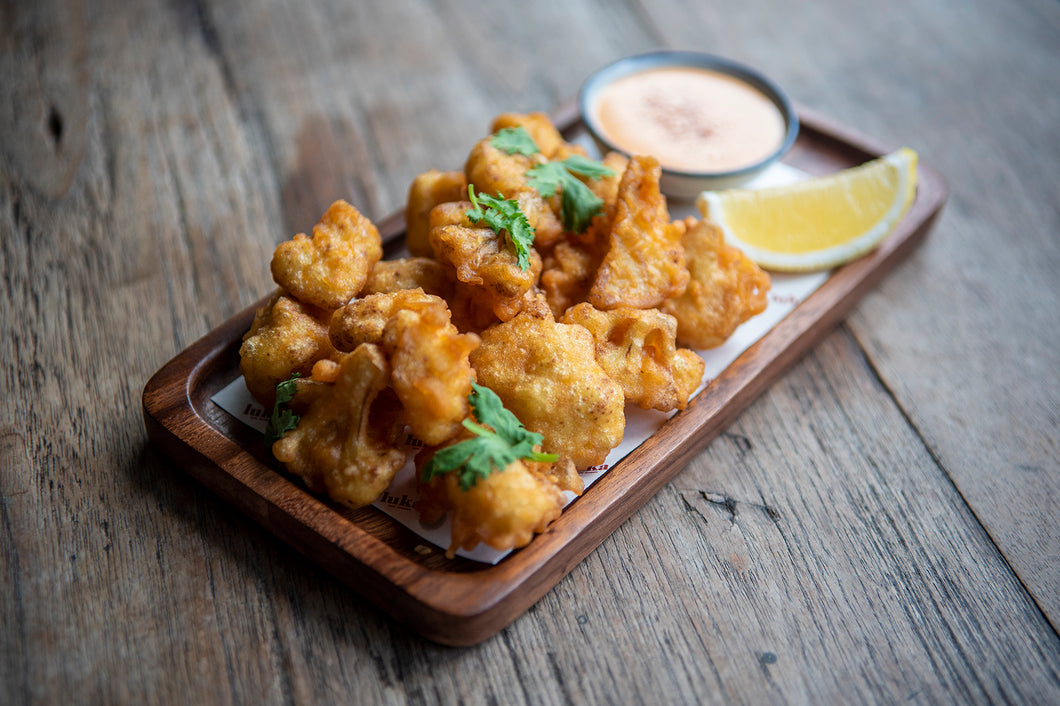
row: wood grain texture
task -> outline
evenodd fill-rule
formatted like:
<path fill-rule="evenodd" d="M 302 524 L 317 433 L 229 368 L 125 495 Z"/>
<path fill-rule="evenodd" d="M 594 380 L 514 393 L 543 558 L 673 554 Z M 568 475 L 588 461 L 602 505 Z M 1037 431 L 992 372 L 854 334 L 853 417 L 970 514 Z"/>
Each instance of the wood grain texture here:
<path fill-rule="evenodd" d="M 400 0 L 381 4 L 154 0 L 0 4 L 0 537 L 0 703 L 173 703 L 298 703 L 837 702 L 1053 702 L 1060 699 L 1058 418 L 1057 147 L 1060 6 L 1050 0 L 881 3 L 833 0 L 801 5 L 764 0 L 740 4 L 548 2 L 517 5 Z M 470 650 L 439 648 L 398 627 L 300 555 L 240 517 L 147 446 L 138 400 L 144 383 L 168 358 L 260 297 L 268 286 L 268 257 L 276 242 L 310 226 L 327 203 L 342 195 L 377 219 L 401 206 L 409 178 L 426 167 L 454 165 L 497 111 L 549 109 L 573 95 L 584 75 L 615 58 L 663 46 L 712 50 L 764 69 L 799 102 L 890 144 L 909 143 L 948 178 L 952 197 L 928 244 L 853 311 L 852 316 L 524 616 L 498 636 Z"/>

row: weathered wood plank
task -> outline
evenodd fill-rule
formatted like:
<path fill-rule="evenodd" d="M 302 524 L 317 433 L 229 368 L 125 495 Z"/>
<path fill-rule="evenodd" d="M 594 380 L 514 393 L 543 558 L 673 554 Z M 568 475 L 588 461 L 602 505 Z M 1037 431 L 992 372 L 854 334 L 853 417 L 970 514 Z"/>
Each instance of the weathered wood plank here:
<path fill-rule="evenodd" d="M 538 2 L 522 8 L 474 3 L 200 3 L 143 1 L 131 3 L 0 4 L 0 463 L 0 701 L 127 703 L 447 702 L 562 703 L 573 701 L 1056 701 L 1059 640 L 1038 607 L 1057 625 L 1057 537 L 1056 233 L 1057 6 L 1044 0 L 1010 4 L 823 2 L 798 8 L 766 0 L 743 7 Z M 303 558 L 231 512 L 144 446 L 138 392 L 161 362 L 265 292 L 268 256 L 275 242 L 309 226 L 331 199 L 343 195 L 377 218 L 401 204 L 408 179 L 423 168 L 456 164 L 496 111 L 550 108 L 607 60 L 664 44 L 716 51 L 763 67 L 803 102 L 889 142 L 909 142 L 951 179 L 952 203 L 926 249 L 857 310 L 849 323 L 764 397 L 680 476 L 511 628 L 474 650 L 445 650 L 404 633 Z"/>

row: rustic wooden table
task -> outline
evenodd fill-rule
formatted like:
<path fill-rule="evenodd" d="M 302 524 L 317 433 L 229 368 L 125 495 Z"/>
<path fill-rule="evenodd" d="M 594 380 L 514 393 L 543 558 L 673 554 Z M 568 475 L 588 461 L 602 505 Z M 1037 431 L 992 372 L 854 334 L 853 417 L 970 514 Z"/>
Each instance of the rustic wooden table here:
<path fill-rule="evenodd" d="M 1060 283 L 1060 139 L 1060 6 L 1052 0 L 942 2 L 839 0 L 797 4 L 768 0 L 739 3 L 459 2 L 68 2 L 0 2 L 0 560 L 0 703 L 465 703 L 1060 702 Z M 374 219 L 401 208 L 411 176 L 429 167 L 457 165 L 497 112 L 548 110 L 573 96 L 589 72 L 621 56 L 662 47 L 707 50 L 755 65 L 776 79 L 797 101 L 891 145 L 910 145 L 949 179 L 950 201 L 926 243 L 676 477 L 528 612 L 495 637 L 473 648 L 442 648 L 399 627 L 327 573 L 216 498 L 147 443 L 139 400 L 146 381 L 167 359 L 269 291 L 268 259 L 275 243 L 309 227 L 334 198 L 346 198 Z"/>

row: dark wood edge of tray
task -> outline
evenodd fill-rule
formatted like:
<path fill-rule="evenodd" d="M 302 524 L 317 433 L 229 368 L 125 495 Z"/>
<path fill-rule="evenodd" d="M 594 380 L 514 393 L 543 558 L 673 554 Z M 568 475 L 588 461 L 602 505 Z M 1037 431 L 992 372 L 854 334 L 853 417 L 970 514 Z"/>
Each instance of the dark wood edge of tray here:
<path fill-rule="evenodd" d="M 260 302 L 240 313 L 188 347 L 159 370 L 146 385 L 143 394 L 144 421 L 150 440 L 195 478 L 354 589 L 380 609 L 427 638 L 444 644 L 470 645 L 494 635 L 531 606 L 663 486 L 773 382 L 843 318 L 857 301 L 924 240 L 947 198 L 947 185 L 938 171 L 919 164 L 917 198 L 899 226 L 876 251 L 834 272 L 827 282 L 744 353 L 685 408 L 579 497 L 544 534 L 496 565 L 453 572 L 422 566 L 363 528 L 358 517 L 340 513 L 218 429 L 200 409 L 217 389 L 218 360 L 230 359 Z M 821 160 L 809 159 L 815 141 L 836 150 L 834 169 L 880 156 L 888 151 L 883 145 L 800 106 L 801 138 L 785 161 L 821 168 Z M 554 113 L 555 122 L 568 135 L 579 128 L 576 108 L 566 105 Z M 403 232 L 403 214 L 397 213 L 376 224 L 390 242 Z"/>

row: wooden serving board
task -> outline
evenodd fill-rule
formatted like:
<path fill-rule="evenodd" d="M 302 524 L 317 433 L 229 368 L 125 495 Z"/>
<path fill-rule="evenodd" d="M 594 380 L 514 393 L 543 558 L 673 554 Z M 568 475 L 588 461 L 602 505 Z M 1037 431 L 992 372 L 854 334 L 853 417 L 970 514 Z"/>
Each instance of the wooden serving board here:
<path fill-rule="evenodd" d="M 833 328 L 858 300 L 923 241 L 947 197 L 946 182 L 934 169 L 919 164 L 917 197 L 903 221 L 876 251 L 835 271 L 825 283 L 742 355 L 676 415 L 576 499 L 546 532 L 493 566 L 445 555 L 375 507 L 351 511 L 312 493 L 269 458 L 260 435 L 218 408 L 210 398 L 238 376 L 238 348 L 260 301 L 200 339 L 161 368 L 146 385 L 143 396 L 144 421 L 151 441 L 194 477 L 397 620 L 431 640 L 452 645 L 471 645 L 494 635 L 531 606 L 663 486 L 779 376 Z M 802 107 L 800 136 L 784 161 L 811 174 L 825 174 L 881 156 L 891 150 Z M 391 252 L 401 245 L 404 223 L 400 213 L 377 223 Z M 569 139 L 584 129 L 573 105 L 553 116 Z"/>

